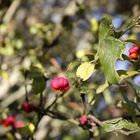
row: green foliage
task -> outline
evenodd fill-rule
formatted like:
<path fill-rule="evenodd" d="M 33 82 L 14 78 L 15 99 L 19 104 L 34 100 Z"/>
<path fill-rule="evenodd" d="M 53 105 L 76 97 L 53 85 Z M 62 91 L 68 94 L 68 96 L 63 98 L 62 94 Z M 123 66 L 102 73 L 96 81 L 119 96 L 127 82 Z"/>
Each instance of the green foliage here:
<path fill-rule="evenodd" d="M 121 130 L 122 128 L 122 132 L 124 128 L 124 132 L 129 134 L 130 133 L 136 131 L 140 131 L 140 127 L 139 129 L 138 124 L 130 122 L 124 119 L 120 118 L 121 119 L 117 119 L 111 120 L 109 121 L 104 123 L 102 127 L 103 127 L 104 131 L 109 132 L 116 131 L 117 133 L 117 130 Z"/>
<path fill-rule="evenodd" d="M 116 71 L 115 68 L 115 63 L 118 58 L 121 58 L 121 55 L 125 47 L 124 43 L 118 39 L 113 36 L 112 36 L 115 31 L 111 28 L 111 21 L 110 17 L 104 17 L 101 21 L 101 23 L 99 29 L 99 47 L 98 51 L 100 63 L 101 63 L 102 69 L 108 82 L 113 83 L 118 83 L 119 81 L 119 76 Z"/>
<path fill-rule="evenodd" d="M 140 55 L 138 51 L 138 60 L 131 60 L 128 55 L 122 53 L 130 43 L 140 46 L 139 37 L 139 33 L 135 25 L 140 25 L 140 17 L 133 20 L 130 19 L 129 15 L 138 15 L 137 6 L 130 9 L 124 14 L 121 11 L 115 12 L 112 7 L 108 10 L 113 3 L 108 4 L 107 1 L 91 0 L 67 0 L 66 2 L 59 0 L 50 1 L 38 0 L 25 1 L 19 0 L 12 0 L 4 1 L 0 1 L 0 15 L 1 19 L 0 28 L 0 91 L 0 118 L 1 122 L 0 131 L 0 140 L 28 139 L 51 140 L 55 139 L 70 140 L 81 139 L 79 140 L 92 139 L 108 139 L 109 132 L 109 139 L 115 139 L 113 133 L 120 133 L 124 135 L 118 135 L 117 139 L 128 139 L 126 135 L 133 134 L 131 139 L 139 139 L 140 133 L 135 133 L 140 131 L 140 86 L 134 82 L 135 76 L 140 76 Z M 117 60 L 125 61 L 129 61 L 130 66 L 124 70 L 116 70 L 115 65 Z M 22 128 L 18 128 L 15 122 L 6 127 L 5 120 L 10 114 L 14 116 L 16 121 L 18 121 Z M 121 7 L 120 1 L 116 1 L 114 8 L 119 3 L 118 9 L 130 7 L 130 5 L 137 5 L 134 1 L 130 0 L 126 1 L 126 7 Z M 119 12 L 119 20 L 123 19 L 119 29 L 115 29 L 112 24 L 117 17 Z M 112 16 L 102 16 L 102 6 L 104 5 L 105 11 L 113 11 Z M 61 76 L 60 82 L 56 80 L 52 89 L 51 79 Z M 85 124 L 81 124 L 81 119 L 84 115 Z M 61 92 L 65 87 L 67 92 Z M 63 81 L 62 77 L 64 77 L 68 80 Z M 127 15 L 131 11 L 135 12 Z M 29 104 L 31 110 L 28 110 Z M 25 108 L 22 107 L 23 103 Z"/>
<path fill-rule="evenodd" d="M 97 95 L 99 93 L 102 93 L 109 85 L 107 81 L 105 81 L 105 83 L 99 86 L 96 91 Z"/>
<path fill-rule="evenodd" d="M 32 81 L 32 89 L 34 94 L 42 93 L 45 88 L 46 84 L 46 79 L 42 72 L 40 71 L 41 70 L 35 67 L 32 67 L 29 73 L 28 74 L 29 77 Z"/>

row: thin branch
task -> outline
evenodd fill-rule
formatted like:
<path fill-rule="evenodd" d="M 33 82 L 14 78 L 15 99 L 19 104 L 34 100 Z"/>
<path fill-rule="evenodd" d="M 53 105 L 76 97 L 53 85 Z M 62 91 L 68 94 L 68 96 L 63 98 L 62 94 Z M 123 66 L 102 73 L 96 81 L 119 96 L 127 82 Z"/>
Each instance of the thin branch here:
<path fill-rule="evenodd" d="M 63 120 L 64 120 L 68 119 L 60 114 L 53 112 L 49 110 L 57 101 L 59 98 L 63 96 L 63 94 L 59 94 L 61 95 L 58 95 L 50 105 L 45 109 L 41 111 L 38 110 L 37 112 L 38 118 L 37 122 L 35 126 L 35 128 L 33 134 L 28 137 L 29 140 L 32 139 L 30 140 L 34 140 L 33 136 L 35 133 L 41 120 L 45 115 L 49 116 L 53 118 L 57 118 Z M 42 105 L 43 99 L 43 93 L 40 93 L 40 102 L 39 109 Z M 50 113 L 52 114 L 49 114 Z"/>
<path fill-rule="evenodd" d="M 100 126 L 102 126 L 103 123 L 98 119 L 94 116 L 90 114 L 88 116 L 89 119 L 93 120 L 93 122 L 94 122 Z"/>
<path fill-rule="evenodd" d="M 8 9 L 6 13 L 3 18 L 3 22 L 7 23 L 11 21 L 12 18 L 16 11 L 16 10 L 20 4 L 21 2 L 21 0 L 14 0 Z"/>
<path fill-rule="evenodd" d="M 56 97 L 52 103 L 45 109 L 45 113 L 46 112 L 56 103 L 58 99 L 62 97 L 64 94 L 60 94 L 57 96 Z"/>
<path fill-rule="evenodd" d="M 89 129 L 89 137 L 90 139 L 88 140 L 94 140 L 93 131 L 92 133 Z"/>
<path fill-rule="evenodd" d="M 40 104 L 39 102 L 40 109 L 42 107 L 43 103 L 43 92 L 41 92 L 40 95 Z"/>
<path fill-rule="evenodd" d="M 122 31 L 120 36 L 121 36 L 134 27 L 140 24 L 140 15 L 138 18 L 134 19 L 130 25 L 124 30 Z"/>
<path fill-rule="evenodd" d="M 26 96 L 25 94 L 26 97 L 25 98 L 26 102 L 29 102 L 28 94 L 27 85 L 25 83 L 25 90 Z"/>

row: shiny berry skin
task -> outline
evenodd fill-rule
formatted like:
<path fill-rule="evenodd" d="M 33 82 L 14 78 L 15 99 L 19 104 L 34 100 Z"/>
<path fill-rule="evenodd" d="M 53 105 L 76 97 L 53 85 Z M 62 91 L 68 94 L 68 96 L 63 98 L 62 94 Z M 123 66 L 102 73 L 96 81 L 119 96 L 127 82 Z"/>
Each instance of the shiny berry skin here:
<path fill-rule="evenodd" d="M 129 55 L 129 58 L 132 60 L 137 60 L 138 58 L 138 54 L 137 53 L 133 53 Z"/>
<path fill-rule="evenodd" d="M 69 83 L 67 79 L 63 77 L 57 77 L 53 79 L 52 79 L 50 83 L 51 84 L 51 88 L 56 91 L 62 91 L 60 92 L 64 93 L 69 90 Z"/>
<path fill-rule="evenodd" d="M 134 45 L 133 47 L 132 47 L 128 50 L 130 54 L 133 53 L 138 53 L 138 52 L 140 49 L 139 47 Z"/>
<path fill-rule="evenodd" d="M 140 47 L 139 47 L 135 45 L 132 46 L 134 47 L 132 47 L 128 50 L 129 54 L 130 61 L 131 60 L 137 60 L 140 54 Z"/>
<path fill-rule="evenodd" d="M 82 116 L 79 121 L 81 122 L 79 123 L 83 125 L 87 124 L 87 117 L 86 116 Z"/>
<path fill-rule="evenodd" d="M 33 110 L 34 112 L 35 106 L 34 105 L 28 102 L 26 102 L 21 105 L 22 110 L 23 110 L 28 113 L 32 112 Z"/>
<path fill-rule="evenodd" d="M 15 122 L 15 117 L 14 116 L 10 116 L 6 118 L 3 118 L 2 121 L 2 125 L 5 126 L 3 127 L 14 126 Z"/>

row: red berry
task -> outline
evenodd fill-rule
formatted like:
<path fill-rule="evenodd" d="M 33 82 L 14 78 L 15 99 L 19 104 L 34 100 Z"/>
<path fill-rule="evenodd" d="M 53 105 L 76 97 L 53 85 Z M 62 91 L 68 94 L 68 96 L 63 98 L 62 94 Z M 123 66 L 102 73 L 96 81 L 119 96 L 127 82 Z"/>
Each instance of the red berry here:
<path fill-rule="evenodd" d="M 129 52 L 129 56 L 130 60 L 137 60 L 138 59 L 138 55 L 140 55 L 140 47 L 139 47 L 135 45 L 132 46 L 134 47 L 132 47 L 128 50 Z"/>
<path fill-rule="evenodd" d="M 135 45 L 128 50 L 130 54 L 133 53 L 138 53 L 140 49 L 138 46 Z"/>
<path fill-rule="evenodd" d="M 59 90 L 60 89 L 59 85 L 58 78 L 55 78 L 51 80 L 51 88 L 55 90 Z"/>
<path fill-rule="evenodd" d="M 15 121 L 15 117 L 14 116 L 10 116 L 6 118 L 3 118 L 2 120 L 2 124 L 4 127 L 13 126 L 14 126 Z"/>
<path fill-rule="evenodd" d="M 13 126 L 15 122 L 15 117 L 14 116 L 10 116 L 6 119 L 8 120 L 9 124 Z"/>
<path fill-rule="evenodd" d="M 138 54 L 137 53 L 133 53 L 129 55 L 129 58 L 132 60 L 137 60 L 138 58 Z"/>
<path fill-rule="evenodd" d="M 80 119 L 80 124 L 85 125 L 87 122 L 87 117 L 86 116 L 82 116 Z"/>
<path fill-rule="evenodd" d="M 21 107 L 25 112 L 29 113 L 33 111 L 34 111 L 35 107 L 34 105 L 28 102 L 26 102 L 22 104 Z"/>
<path fill-rule="evenodd" d="M 4 127 L 8 127 L 11 126 L 15 128 L 21 128 L 25 126 L 24 122 L 20 121 L 16 121 L 14 116 L 8 116 L 7 118 L 3 118 L 2 120 L 2 124 Z"/>
<path fill-rule="evenodd" d="M 57 77 L 53 79 L 52 79 L 50 83 L 51 84 L 51 88 L 54 90 L 59 91 L 59 90 L 63 93 L 65 93 L 68 89 L 69 91 L 69 83 L 67 79 L 63 77 Z"/>
<path fill-rule="evenodd" d="M 5 127 L 11 126 L 10 125 L 6 118 L 4 119 L 3 117 L 2 121 L 2 125 Z"/>

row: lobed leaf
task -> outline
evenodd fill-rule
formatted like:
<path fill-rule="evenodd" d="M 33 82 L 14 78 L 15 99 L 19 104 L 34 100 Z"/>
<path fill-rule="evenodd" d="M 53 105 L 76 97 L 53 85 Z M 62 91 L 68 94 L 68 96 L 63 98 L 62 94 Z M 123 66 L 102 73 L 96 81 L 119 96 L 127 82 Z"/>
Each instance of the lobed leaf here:
<path fill-rule="evenodd" d="M 113 83 L 118 83 L 119 81 L 119 76 L 115 69 L 115 63 L 118 58 L 122 58 L 121 55 L 125 47 L 124 43 L 118 39 L 113 36 L 115 36 L 115 32 L 111 27 L 111 19 L 108 17 L 104 17 L 101 22 L 99 30 L 99 47 L 98 51 L 100 63 L 102 67 L 102 69 L 108 82 Z"/>

